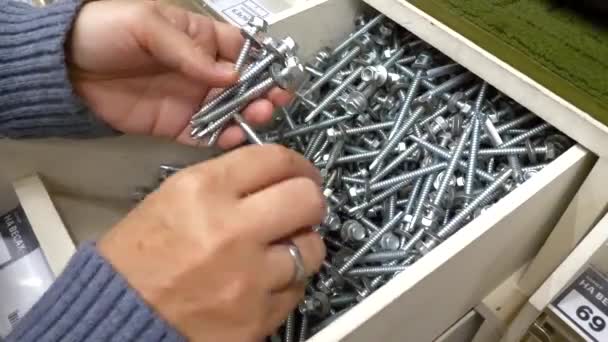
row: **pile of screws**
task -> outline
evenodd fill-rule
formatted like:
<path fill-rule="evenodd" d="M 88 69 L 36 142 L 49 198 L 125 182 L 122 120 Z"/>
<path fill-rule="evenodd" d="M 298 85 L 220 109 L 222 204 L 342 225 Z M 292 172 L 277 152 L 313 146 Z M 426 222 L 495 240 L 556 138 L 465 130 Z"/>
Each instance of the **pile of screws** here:
<path fill-rule="evenodd" d="M 283 124 L 262 138 L 266 142 L 280 143 L 298 151 L 320 168 L 324 178 L 323 192 L 329 204 L 325 222 L 317 228 L 326 242 L 328 257 L 321 270 L 308 285 L 306 296 L 298 310 L 291 314 L 275 339 L 286 341 L 304 340 L 324 327 L 394 276 L 405 269 L 537 172 L 572 145 L 570 140 L 474 75 L 381 15 L 369 19 L 357 18 L 358 29 L 334 50 L 322 49 L 305 69 L 314 76 L 289 108 L 283 108 Z"/>
<path fill-rule="evenodd" d="M 208 145 L 214 145 L 226 125 L 233 119 L 244 131 L 250 143 L 262 144 L 261 140 L 253 129 L 238 112 L 252 101 L 262 96 L 272 88 L 276 86 L 292 92 L 296 91 L 305 80 L 306 72 L 296 56 L 298 46 L 292 38 L 287 37 L 279 41 L 265 35 L 267 28 L 267 24 L 262 18 L 254 17 L 241 30 L 245 40 L 235 64 L 235 69 L 240 75 L 238 82 L 232 86 L 224 90 L 211 100 L 204 104 L 198 112 L 193 115 L 191 122 L 191 136 L 196 139 L 209 138 Z"/>
<path fill-rule="evenodd" d="M 282 121 L 277 128 L 251 141 L 258 143 L 280 143 L 300 152 L 320 169 L 324 177 L 323 192 L 328 201 L 328 212 L 324 222 L 316 228 L 326 243 L 328 255 L 322 269 L 307 286 L 305 298 L 297 310 L 291 314 L 277 334 L 269 338 L 273 341 L 303 341 L 326 326 L 400 272 L 407 268 L 511 191 L 538 172 L 572 145 L 572 141 L 459 65 L 383 16 L 378 15 L 369 19 L 362 17 L 356 19 L 357 30 L 334 49 L 323 48 L 305 68 L 313 78 L 299 88 L 303 76 L 293 54 L 292 41 L 279 44 L 259 42 L 251 36 L 251 44 L 265 51 L 243 74 L 242 79 L 257 66 L 270 64 L 267 59 L 283 61 L 281 68 L 275 67 L 260 85 L 265 89 L 276 83 L 290 90 L 301 89 L 292 105 L 282 109 Z M 229 89 L 205 106 L 193 120 L 193 135 L 199 137 L 215 133 L 209 127 L 222 127 L 217 122 L 235 117 L 236 110 L 258 95 L 257 85 L 245 90 L 253 76 Z M 161 170 L 161 180 L 178 169 L 165 166 Z"/>

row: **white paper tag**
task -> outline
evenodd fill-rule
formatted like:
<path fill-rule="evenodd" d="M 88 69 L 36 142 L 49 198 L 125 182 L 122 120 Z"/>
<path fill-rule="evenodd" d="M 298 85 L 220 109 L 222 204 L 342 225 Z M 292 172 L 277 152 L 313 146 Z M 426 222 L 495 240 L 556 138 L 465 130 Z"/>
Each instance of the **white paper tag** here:
<path fill-rule="evenodd" d="M 0 239 L 0 265 L 5 263 L 10 260 L 11 256 L 7 246 L 6 243 L 4 243 L 3 239 Z"/>
<path fill-rule="evenodd" d="M 260 17 L 267 20 L 270 15 L 274 14 L 260 2 L 256 0 L 207 0 L 206 4 L 229 21 L 238 26 L 243 26 L 254 16 Z"/>
<path fill-rule="evenodd" d="M 5 247 L 0 252 L 0 341 L 7 336 L 19 321 L 38 300 L 53 282 L 54 276 L 39 245 L 31 226 L 22 208 L 19 207 L 4 215 L 0 216 L 0 246 Z M 7 256 L 2 259 L 2 255 Z"/>
<path fill-rule="evenodd" d="M 586 340 L 600 342 L 608 341 L 608 282 L 605 277 L 592 268 L 588 268 L 561 294 L 556 299 L 552 304 L 562 316 L 568 318 L 577 328 L 587 336 L 583 336 Z"/>

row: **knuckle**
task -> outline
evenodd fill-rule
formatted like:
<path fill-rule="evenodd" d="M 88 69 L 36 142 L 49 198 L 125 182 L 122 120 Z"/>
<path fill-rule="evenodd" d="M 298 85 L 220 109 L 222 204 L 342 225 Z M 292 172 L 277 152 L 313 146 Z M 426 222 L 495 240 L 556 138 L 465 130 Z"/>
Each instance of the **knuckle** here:
<path fill-rule="evenodd" d="M 224 303 L 225 306 L 231 307 L 238 303 L 246 302 L 247 297 L 250 290 L 249 282 L 243 277 L 234 279 L 226 284 L 219 295 L 220 302 Z"/>
<path fill-rule="evenodd" d="M 190 192 L 194 189 L 198 188 L 200 182 L 200 178 L 195 173 L 190 170 L 184 170 L 186 171 L 179 172 L 175 175 L 169 178 L 167 182 L 168 186 L 169 186 L 174 190 L 182 194 Z"/>
<path fill-rule="evenodd" d="M 306 202 L 316 217 L 317 215 L 320 223 L 325 215 L 326 211 L 326 202 L 321 190 L 319 186 L 312 180 L 308 178 L 302 178 L 301 183 L 302 200 Z"/>
<path fill-rule="evenodd" d="M 176 187 L 185 193 L 193 192 L 200 193 L 203 191 L 207 192 L 217 188 L 222 181 L 223 177 L 222 173 L 214 170 L 213 168 L 202 165 L 202 166 L 185 170 L 176 180 Z"/>

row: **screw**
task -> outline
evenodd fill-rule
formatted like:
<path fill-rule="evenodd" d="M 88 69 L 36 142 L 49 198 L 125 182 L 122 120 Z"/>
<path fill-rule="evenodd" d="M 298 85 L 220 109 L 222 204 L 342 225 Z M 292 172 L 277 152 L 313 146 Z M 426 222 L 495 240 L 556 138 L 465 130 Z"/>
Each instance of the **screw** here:
<path fill-rule="evenodd" d="M 268 26 L 266 21 L 260 17 L 254 16 L 249 21 L 246 26 L 241 29 L 241 33 L 245 39 L 244 44 L 239 53 L 235 63 L 235 71 L 240 73 L 245 63 L 247 57 L 254 42 L 260 45 L 258 39 L 258 34 L 262 32 L 266 32 Z"/>
<path fill-rule="evenodd" d="M 369 285 L 368 288 L 363 291 L 360 292 L 360 297 L 363 298 L 367 297 L 371 292 L 377 288 L 383 283 L 385 275 L 379 275 L 372 280 Z M 410 256 L 404 260 L 399 266 L 403 266 L 408 265 L 415 259 L 415 256 Z M 398 264 L 394 261 L 384 266 L 394 266 Z"/>
<path fill-rule="evenodd" d="M 367 33 L 370 29 L 374 27 L 379 23 L 383 21 L 385 17 L 381 13 L 374 18 L 369 21 L 364 25 L 357 31 L 351 34 L 349 38 L 345 39 L 342 43 L 335 47 L 331 54 L 332 56 L 336 56 L 338 54 L 356 40 L 363 35 Z"/>
<path fill-rule="evenodd" d="M 416 143 L 406 149 L 385 166 L 377 171 L 371 179 L 370 182 L 375 183 L 387 175 L 398 167 L 405 161 L 411 158 L 416 159 L 415 155 L 419 150 L 419 149 Z M 427 139 L 430 134 L 426 133 L 420 139 Z"/>
<path fill-rule="evenodd" d="M 295 130 L 296 126 L 291 114 L 285 107 L 281 107 L 282 112 L 285 119 L 285 121 L 288 126 L 290 130 Z M 299 150 L 303 150 L 305 149 L 304 144 L 300 136 L 295 136 L 295 140 L 298 145 Z"/>
<path fill-rule="evenodd" d="M 373 124 L 352 128 L 341 130 L 337 130 L 333 128 L 327 128 L 327 134 L 329 138 L 334 140 L 334 141 L 338 138 L 352 135 L 356 135 L 369 132 L 373 132 L 381 130 L 390 128 L 394 126 L 394 121 L 389 121 Z"/>
<path fill-rule="evenodd" d="M 324 73 L 321 71 L 311 66 L 306 65 L 308 66 L 305 66 L 305 70 L 313 76 L 317 77 L 321 77 Z M 329 82 L 330 83 L 334 86 L 340 86 L 342 83 L 342 79 L 336 78 L 338 76 L 334 76 L 336 77 L 330 79 Z M 306 94 L 309 95 L 311 94 Z"/>
<path fill-rule="evenodd" d="M 368 181 L 364 179 L 347 176 L 343 176 L 342 179 L 343 182 L 352 183 L 354 184 L 365 185 Z"/>
<path fill-rule="evenodd" d="M 473 78 L 473 74 L 469 72 L 465 72 L 452 78 L 428 91 L 414 100 L 419 103 L 426 103 L 430 101 L 438 95 L 440 95 L 463 84 L 467 82 Z"/>
<path fill-rule="evenodd" d="M 461 211 L 437 232 L 437 237 L 441 239 L 445 239 L 454 233 L 469 216 L 474 211 L 482 204 L 496 195 L 496 191 L 511 175 L 513 171 L 509 169 L 504 172 L 491 184 L 481 193 L 476 198 L 472 200 L 470 204 Z M 423 254 L 434 247 L 440 242 L 434 239 L 425 244 L 424 243 Z"/>
<path fill-rule="evenodd" d="M 427 70 L 426 74 L 427 78 L 432 79 L 452 74 L 458 71 L 460 71 L 464 68 L 462 66 L 456 63 L 451 63 L 453 64 L 449 64 L 437 67 Z"/>
<path fill-rule="evenodd" d="M 488 87 L 487 82 L 483 82 L 477 97 L 474 108 L 473 126 L 472 137 L 470 146 L 469 161 L 466 174 L 465 193 L 466 196 L 470 196 L 472 192 L 477 160 L 477 155 L 479 148 L 481 124 L 480 114 L 482 102 L 484 101 Z"/>
<path fill-rule="evenodd" d="M 318 89 L 334 76 L 337 73 L 353 60 L 362 52 L 368 51 L 372 48 L 373 42 L 369 36 L 365 35 L 361 35 L 356 41 L 357 42 L 357 46 L 350 50 L 347 55 L 342 58 L 325 72 L 324 75 L 319 78 L 309 86 L 309 87 L 301 96 L 303 97 Z M 344 84 L 345 80 L 340 87 Z"/>
<path fill-rule="evenodd" d="M 340 232 L 342 239 L 347 242 L 353 242 L 358 243 L 364 241 L 367 235 L 365 227 L 358 222 L 354 220 L 348 220 L 344 222 L 344 223 Z"/>
<path fill-rule="evenodd" d="M 450 160 L 452 156 L 449 152 L 442 148 L 431 144 L 426 141 L 414 136 L 409 136 L 409 139 L 412 139 L 425 149 L 440 157 L 444 159 Z M 476 175 L 485 180 L 491 182 L 495 180 L 494 176 L 478 168 L 475 171 Z M 464 161 L 458 161 L 457 164 L 462 170 L 467 170 L 468 166 Z"/>
<path fill-rule="evenodd" d="M 352 269 L 348 271 L 346 275 L 351 276 L 366 276 L 366 277 L 382 275 L 393 274 L 401 272 L 408 268 L 405 266 L 373 266 L 371 267 L 364 267 Z"/>
<path fill-rule="evenodd" d="M 284 342 L 294 342 L 295 332 L 295 313 L 291 312 L 288 316 L 286 320 L 284 335 Z"/>
<path fill-rule="evenodd" d="M 484 127 L 489 136 L 491 141 L 493 145 L 497 147 L 502 145 L 503 141 L 499 134 L 496 130 L 496 128 L 489 118 L 485 118 L 483 121 Z M 523 176 L 519 159 L 516 155 L 508 155 L 507 159 L 513 171 L 514 178 L 516 182 L 521 183 L 523 180 Z"/>
<path fill-rule="evenodd" d="M 539 125 L 525 133 L 511 139 L 510 140 L 499 145 L 498 148 L 510 147 L 526 140 L 533 136 L 537 135 L 542 132 L 552 127 L 549 123 L 544 123 Z"/>
<path fill-rule="evenodd" d="M 332 102 L 349 86 L 358 78 L 363 69 L 364 68 L 360 66 L 345 79 L 340 86 L 339 86 L 326 96 L 308 115 L 303 121 L 308 122 L 315 118 Z"/>
<path fill-rule="evenodd" d="M 414 217 L 411 212 L 414 210 L 414 203 L 415 203 L 414 199 L 418 198 L 420 192 L 423 186 L 424 178 L 418 178 L 415 183 L 413 188 L 409 195 L 409 199 L 406 205 L 404 218 L 403 223 L 400 228 L 402 232 L 406 234 L 411 232 L 411 227 L 410 223 L 414 221 Z M 400 248 L 404 245 L 405 241 L 403 236 L 400 242 Z"/>
<path fill-rule="evenodd" d="M 336 231 L 340 229 L 341 221 L 340 217 L 334 212 L 329 209 L 328 207 L 328 212 L 322 224 L 326 227 L 331 231 Z"/>
<path fill-rule="evenodd" d="M 372 253 L 366 255 L 360 259 L 358 263 L 373 263 L 378 262 L 382 263 L 391 262 L 397 259 L 401 259 L 405 258 L 410 254 L 406 251 L 402 250 L 392 250 L 388 251 L 384 251 Z"/>
<path fill-rule="evenodd" d="M 320 318 L 326 317 L 329 313 L 331 308 L 329 298 L 324 292 L 314 291 L 310 296 L 306 296 L 303 301 L 298 310 L 303 314 L 310 315 L 315 317 Z"/>
<path fill-rule="evenodd" d="M 160 165 L 160 180 L 164 180 L 182 169 L 182 167 L 175 166 L 169 165 Z"/>
<path fill-rule="evenodd" d="M 278 54 L 270 53 L 260 61 L 247 67 L 244 73 L 240 77 L 238 82 L 226 89 L 206 104 L 201 107 L 198 112 L 193 115 L 192 120 L 192 126 L 196 125 L 200 123 L 201 118 L 227 98 L 235 94 L 241 86 L 248 82 L 265 70 L 273 62 L 278 58 L 286 59 L 284 57 L 294 55 L 297 49 L 297 44 L 289 37 L 287 37 L 282 40 L 280 45 L 274 49 Z M 276 45 L 273 39 L 269 37 L 263 41 L 267 47 Z"/>
<path fill-rule="evenodd" d="M 315 138 L 311 140 L 311 142 L 308 146 L 306 151 L 304 153 L 304 157 L 308 159 L 311 159 L 315 153 L 321 146 L 325 140 L 325 132 L 323 131 L 318 131 L 318 132 L 315 136 Z"/>
<path fill-rule="evenodd" d="M 308 315 L 304 313 L 303 312 L 301 319 L 300 325 L 299 342 L 304 342 L 307 340 L 308 336 Z"/>
<path fill-rule="evenodd" d="M 316 150 L 315 151 L 313 156 L 312 159 L 314 161 L 320 160 L 320 159 L 330 145 L 330 141 L 327 139 L 325 134 L 323 134 L 324 138 L 323 144 Z"/>
<path fill-rule="evenodd" d="M 333 168 L 337 159 L 342 155 L 345 142 L 343 139 L 339 139 L 334 145 L 330 153 L 329 152 L 329 157 L 327 161 L 326 168 L 328 170 Z M 329 143 L 330 139 L 328 137 L 327 142 Z"/>
<path fill-rule="evenodd" d="M 391 233 L 385 233 L 381 238 L 379 242 L 379 244 L 382 249 L 389 250 L 394 250 L 392 251 L 399 249 L 400 245 L 400 239 L 395 234 Z"/>
<path fill-rule="evenodd" d="M 426 200 L 430 192 L 431 187 L 434 182 L 435 174 L 429 174 L 426 178 L 422 186 L 422 189 L 419 197 L 418 198 L 418 202 L 415 209 L 410 222 L 407 225 L 405 230 L 409 232 L 414 230 L 413 229 L 417 223 L 422 212 L 423 207 Z M 409 243 L 402 247 L 403 250 L 408 251 L 411 247 Z M 414 236 L 410 241 L 414 240 Z M 411 244 L 415 243 L 415 241 Z"/>
<path fill-rule="evenodd" d="M 420 106 L 408 117 L 408 119 L 398 131 L 388 140 L 378 156 L 372 162 L 369 167 L 370 170 L 376 170 L 380 164 L 388 155 L 394 148 L 405 136 L 407 132 L 413 126 L 415 122 L 424 112 L 424 107 Z"/>
<path fill-rule="evenodd" d="M 401 174 L 401 175 L 386 179 L 386 180 L 374 183 L 370 185 L 370 190 L 374 191 L 377 190 L 384 189 L 393 185 L 406 181 L 410 181 L 434 172 L 441 171 L 449 165 L 445 162 L 440 162 L 429 166 L 420 168 L 414 171 L 409 172 Z"/>
<path fill-rule="evenodd" d="M 353 304 L 356 300 L 356 295 L 350 294 L 342 294 L 344 295 L 333 296 L 329 298 L 330 306 L 333 307 L 339 307 L 348 305 Z"/>
<path fill-rule="evenodd" d="M 290 138 L 304 135 L 312 132 L 330 127 L 342 122 L 347 121 L 353 117 L 349 115 L 345 115 L 330 119 L 318 122 L 319 123 L 305 125 L 298 127 L 279 136 L 273 137 L 268 137 L 265 141 L 275 142 L 280 139 L 286 139 Z"/>
<path fill-rule="evenodd" d="M 464 131 L 450 160 L 439 188 L 435 197 L 433 201 L 433 205 L 439 206 L 448 186 L 448 184 L 456 168 L 458 161 L 460 161 L 460 158 L 464 149 L 465 143 L 470 135 L 473 127 L 470 123 Z"/>
<path fill-rule="evenodd" d="M 271 76 L 265 79 L 259 83 L 253 86 L 242 95 L 236 97 L 225 104 L 214 110 L 206 116 L 192 122 L 193 124 L 204 123 L 208 123 L 220 117 L 224 114 L 259 97 L 275 85 L 277 85 L 284 89 L 293 90 L 297 89 L 304 80 L 305 72 L 297 57 L 289 57 L 286 61 L 286 67 L 282 68 L 278 63 L 271 66 Z"/>
<path fill-rule="evenodd" d="M 213 146 L 218 142 L 220 137 L 222 133 L 223 127 L 219 127 L 210 137 L 207 143 L 207 146 Z M 199 138 L 197 135 L 197 138 L 200 139 L 204 137 L 204 135 Z"/>
<path fill-rule="evenodd" d="M 314 59 L 312 66 L 314 68 L 323 68 L 327 66 L 331 58 L 331 52 L 329 48 L 327 47 L 323 47 L 325 48 L 322 48 L 315 54 Z"/>
<path fill-rule="evenodd" d="M 376 232 L 368 239 L 366 243 L 353 254 L 351 258 L 346 261 L 337 271 L 338 275 L 343 275 L 354 266 L 358 259 L 359 259 L 372 248 L 375 243 L 387 232 L 392 229 L 403 216 L 403 212 L 399 212 L 395 217 L 384 225 L 381 229 Z M 321 282 L 320 283 L 320 288 L 326 292 L 330 292 L 332 288 L 336 281 L 335 277 L 331 277 Z"/>
<path fill-rule="evenodd" d="M 391 219 L 395 214 L 396 210 L 396 204 L 397 196 L 394 195 L 390 197 L 387 204 L 387 221 Z"/>
<path fill-rule="evenodd" d="M 534 114 L 530 113 L 527 113 L 502 125 L 496 127 L 496 130 L 499 134 L 507 131 L 513 128 L 521 125 L 527 122 L 537 118 Z M 490 137 L 486 134 L 481 135 L 481 140 L 483 141 L 489 138 Z"/>
<path fill-rule="evenodd" d="M 494 157 L 495 156 L 520 155 L 529 155 L 531 151 L 534 154 L 546 154 L 549 148 L 548 146 L 543 146 L 541 147 L 532 147 L 531 149 L 528 147 L 522 147 L 500 148 L 494 148 L 480 149 L 478 152 L 478 156 L 483 156 L 485 157 L 490 156 Z M 468 151 L 465 151 L 464 155 L 469 155 Z"/>
<path fill-rule="evenodd" d="M 430 66 L 432 62 L 432 56 L 427 53 L 421 53 L 416 59 L 413 66 L 416 71 L 412 82 L 409 88 L 406 96 L 402 98 L 402 106 L 398 114 L 396 119 L 395 126 L 391 132 L 389 138 L 393 137 L 397 132 L 400 128 L 404 121 L 406 116 L 409 112 L 410 107 L 412 103 L 413 99 L 417 92 L 422 78 L 426 71 Z"/>
<path fill-rule="evenodd" d="M 261 139 L 254 130 L 239 113 L 234 113 L 233 116 L 234 119 L 239 125 L 244 132 L 249 142 L 253 144 L 263 145 L 263 141 Z"/>

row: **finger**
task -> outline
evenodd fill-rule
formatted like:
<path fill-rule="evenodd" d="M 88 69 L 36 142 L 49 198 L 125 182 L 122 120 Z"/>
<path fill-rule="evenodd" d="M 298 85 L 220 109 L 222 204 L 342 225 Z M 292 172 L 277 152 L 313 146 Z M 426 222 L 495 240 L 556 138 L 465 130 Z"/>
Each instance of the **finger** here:
<path fill-rule="evenodd" d="M 226 191 L 231 191 L 235 196 L 242 197 L 254 193 L 272 185 L 291 178 L 300 177 L 308 178 L 321 185 L 321 178 L 319 172 L 311 163 L 296 152 L 279 145 L 268 144 L 266 145 L 248 145 L 209 161 L 212 166 L 227 175 L 227 179 L 231 179 L 230 188 Z"/>
<path fill-rule="evenodd" d="M 260 126 L 268 123 L 272 119 L 273 107 L 271 103 L 267 100 L 256 100 L 243 111 L 243 115 L 248 124 L 255 126 Z M 231 149 L 244 143 L 246 139 L 244 131 L 237 124 L 231 124 L 225 128 L 217 142 L 217 146 L 224 150 Z M 193 145 L 194 140 L 190 135 L 190 126 L 187 132 L 182 132 L 177 140 L 178 142 Z"/>
<path fill-rule="evenodd" d="M 188 12 L 188 23 L 187 30 L 190 36 L 203 46 L 213 46 L 217 48 L 217 55 L 222 58 L 226 59 L 233 62 L 235 61 L 244 42 L 244 39 L 238 28 L 230 24 L 217 21 L 209 17 L 191 12 Z"/>
<path fill-rule="evenodd" d="M 290 313 L 296 309 L 299 303 L 304 296 L 305 292 L 305 288 L 303 284 L 291 287 L 283 291 L 272 294 L 270 300 L 271 304 L 269 307 L 270 311 L 267 316 L 266 327 L 268 332 L 271 333 L 277 330 Z"/>
<path fill-rule="evenodd" d="M 216 146 L 224 150 L 228 150 L 236 147 L 242 144 L 247 140 L 244 132 L 240 127 L 234 124 L 231 124 L 222 129 L 221 134 L 215 145 Z M 201 147 L 207 147 L 209 139 L 208 137 L 201 139 L 196 139 L 191 136 L 191 128 L 189 125 L 176 139 L 177 142 L 185 145 Z"/>
<path fill-rule="evenodd" d="M 213 21 L 215 28 L 216 40 L 218 43 L 218 54 L 221 58 L 225 58 L 229 60 L 234 62 L 237 58 L 240 51 L 244 43 L 244 39 L 241 34 L 239 29 L 234 26 L 227 23 L 217 22 L 219 21 Z"/>
<path fill-rule="evenodd" d="M 146 25 L 142 25 L 138 26 L 136 36 L 140 44 L 144 47 L 163 64 L 169 68 L 180 72 L 190 77 L 207 82 L 209 86 L 216 87 L 221 87 L 226 86 L 236 81 L 237 75 L 229 65 L 217 62 L 215 56 L 204 50 L 204 47 L 190 37 L 186 32 L 182 31 L 174 25 L 165 17 L 158 13 L 154 12 L 147 19 Z"/>
<path fill-rule="evenodd" d="M 297 177 L 286 180 L 255 193 L 243 199 L 239 204 L 239 208 L 244 215 L 251 215 L 257 219 L 251 224 L 251 228 L 256 230 L 256 235 L 264 243 L 276 241 L 287 237 L 293 234 L 302 227 L 309 227 L 321 223 L 326 213 L 326 203 L 318 184 L 309 178 Z"/>
<path fill-rule="evenodd" d="M 267 97 L 275 106 L 284 106 L 288 105 L 293 97 L 290 93 L 285 90 L 278 88 L 273 88 L 268 92 Z"/>
<path fill-rule="evenodd" d="M 282 290 L 290 285 L 296 273 L 294 261 L 288 249 L 288 245 L 283 243 L 277 243 L 269 246 L 266 253 L 267 269 L 271 271 L 267 278 L 270 283 L 270 288 L 274 291 Z M 305 229 L 290 238 L 291 242 L 299 249 L 302 259 L 306 276 L 310 277 L 318 271 L 325 257 L 326 251 L 325 246 L 319 234 L 309 229 Z"/>
<path fill-rule="evenodd" d="M 271 102 L 265 99 L 261 99 L 253 102 L 244 109 L 243 114 L 247 122 L 255 126 L 259 126 L 268 123 L 272 118 L 274 108 Z"/>
<path fill-rule="evenodd" d="M 231 149 L 244 143 L 246 139 L 245 134 L 241 128 L 235 125 L 230 125 L 223 131 L 218 141 L 217 146 L 222 149 Z"/>

